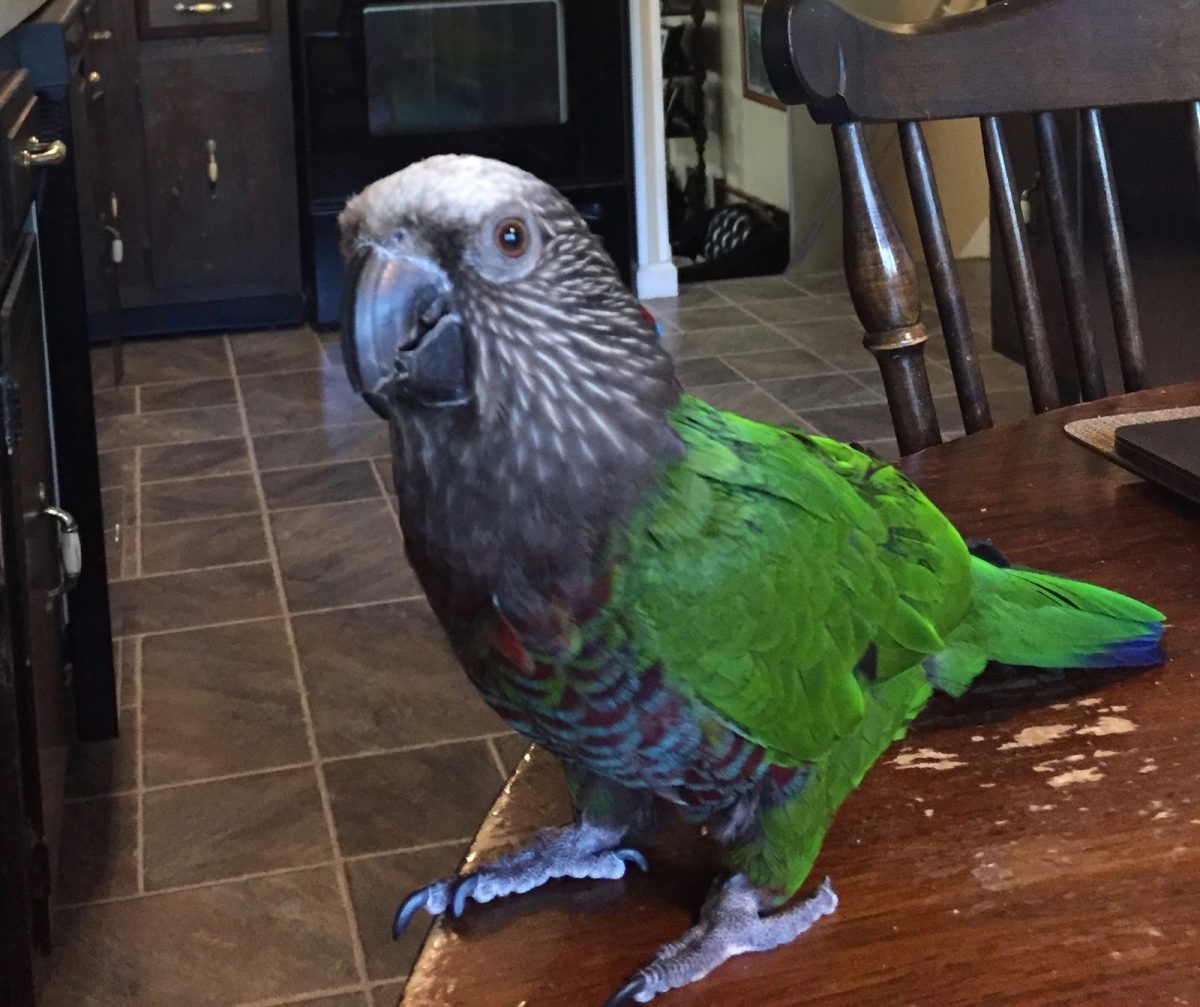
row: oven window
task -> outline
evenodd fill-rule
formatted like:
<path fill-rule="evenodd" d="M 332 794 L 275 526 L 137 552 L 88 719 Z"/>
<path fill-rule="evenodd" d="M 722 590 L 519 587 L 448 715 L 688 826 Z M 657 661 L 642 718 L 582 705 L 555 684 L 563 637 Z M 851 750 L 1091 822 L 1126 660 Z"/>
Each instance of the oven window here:
<path fill-rule="evenodd" d="M 479 128 L 560 124 L 567 120 L 566 75 L 561 0 L 428 0 L 421 2 L 370 4 L 364 8 L 364 30 L 367 66 L 367 94 L 370 131 L 374 136 L 470 130 Z"/>

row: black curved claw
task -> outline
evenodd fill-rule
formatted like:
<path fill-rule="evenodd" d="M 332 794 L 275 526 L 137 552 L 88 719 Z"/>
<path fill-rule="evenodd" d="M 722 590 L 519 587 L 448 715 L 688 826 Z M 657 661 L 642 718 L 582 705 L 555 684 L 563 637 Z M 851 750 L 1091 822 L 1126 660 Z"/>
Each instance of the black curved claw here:
<path fill-rule="evenodd" d="M 452 912 L 455 917 L 460 917 L 465 910 L 467 899 L 471 897 L 478 885 L 480 880 L 479 875 L 469 875 L 461 880 L 455 888 L 452 905 Z"/>
<path fill-rule="evenodd" d="M 639 867 L 643 872 L 648 872 L 649 867 L 645 856 L 638 850 L 631 848 L 613 850 L 614 855 L 619 859 L 627 863 L 632 863 Z"/>
<path fill-rule="evenodd" d="M 639 1002 L 634 998 L 645 990 L 645 977 L 636 973 L 629 981 L 605 1001 L 603 1007 L 624 1007 Z"/>
<path fill-rule="evenodd" d="M 414 892 L 401 904 L 396 913 L 394 920 L 392 932 L 394 940 L 399 939 L 414 915 L 421 909 L 427 907 L 429 895 L 429 888 L 423 888 Z"/>

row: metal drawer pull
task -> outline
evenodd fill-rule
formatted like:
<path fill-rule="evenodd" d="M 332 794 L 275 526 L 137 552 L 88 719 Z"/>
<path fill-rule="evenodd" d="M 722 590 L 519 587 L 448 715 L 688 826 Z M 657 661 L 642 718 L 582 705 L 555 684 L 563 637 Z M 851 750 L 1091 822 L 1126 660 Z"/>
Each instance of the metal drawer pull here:
<path fill-rule="evenodd" d="M 176 3 L 173 8 L 176 13 L 199 14 L 217 14 L 231 12 L 234 8 L 234 4 L 229 0 L 222 2 Z"/>
<path fill-rule="evenodd" d="M 64 162 L 67 156 L 67 145 L 61 140 L 56 140 L 49 142 L 42 142 L 32 135 L 27 145 L 16 153 L 16 159 L 19 165 L 26 168 L 33 167 L 58 165 Z"/>
<path fill-rule="evenodd" d="M 60 552 L 63 580 L 51 594 L 58 595 L 65 594 L 74 588 L 80 577 L 82 565 L 81 545 L 78 525 L 74 517 L 67 510 L 51 505 L 44 508 L 43 513 L 59 522 Z"/>

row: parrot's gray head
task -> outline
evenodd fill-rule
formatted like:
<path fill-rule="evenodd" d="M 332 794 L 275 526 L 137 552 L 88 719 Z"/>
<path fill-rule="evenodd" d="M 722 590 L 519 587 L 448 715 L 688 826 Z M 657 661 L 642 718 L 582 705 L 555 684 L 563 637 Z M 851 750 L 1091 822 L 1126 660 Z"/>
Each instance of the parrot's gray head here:
<path fill-rule="evenodd" d="M 471 576 L 514 599 L 522 590 L 502 578 L 554 578 L 587 565 L 613 520 L 632 507 L 663 465 L 683 452 L 667 418 L 680 393 L 670 358 L 602 247 L 569 202 L 551 186 L 510 165 L 473 156 L 437 156 L 378 181 L 350 200 L 340 219 L 344 253 L 350 266 L 343 321 L 344 356 L 351 382 L 396 431 L 394 460 L 407 548 Z"/>
<path fill-rule="evenodd" d="M 529 411 L 535 399 L 554 428 L 571 422 L 571 412 L 623 398 L 632 408 L 644 403 L 659 407 L 674 395 L 671 364 L 632 296 L 625 290 L 608 255 L 569 202 L 552 187 L 512 165 L 473 156 L 447 155 L 430 158 L 378 181 L 350 200 L 339 220 L 349 272 L 343 312 L 343 341 L 350 380 L 377 412 L 392 419 L 407 411 L 472 410 L 485 419 Z"/>

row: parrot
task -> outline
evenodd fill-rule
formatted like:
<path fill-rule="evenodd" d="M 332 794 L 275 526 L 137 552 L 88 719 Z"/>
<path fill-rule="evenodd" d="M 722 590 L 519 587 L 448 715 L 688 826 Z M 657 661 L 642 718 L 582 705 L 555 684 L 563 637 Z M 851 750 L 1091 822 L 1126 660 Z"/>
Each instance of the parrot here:
<path fill-rule="evenodd" d="M 486 701 L 512 728 L 560 759 L 574 814 L 571 823 L 542 830 L 523 848 L 413 892 L 396 911 L 397 935 L 418 912 L 453 913 L 562 878 L 616 879 L 649 866 L 639 846 L 669 809 L 704 827 L 720 846 L 722 867 L 692 929 L 654 953 L 606 1003 L 641 1003 L 701 979 L 729 958 L 790 943 L 838 906 L 829 878 L 802 894 L 836 810 L 937 692 L 960 697 L 988 665 L 1080 669 L 1148 666 L 1163 662 L 1164 615 L 1148 605 L 1098 586 L 1012 565 L 995 546 L 970 543 L 900 470 L 855 447 L 795 428 L 763 424 L 713 407 L 682 391 L 669 351 L 596 237 L 563 194 L 522 168 L 473 155 L 445 154 L 419 161 L 371 184 L 348 201 L 338 221 L 347 274 L 340 336 L 349 382 L 389 425 L 404 550 L 460 666 Z"/>

